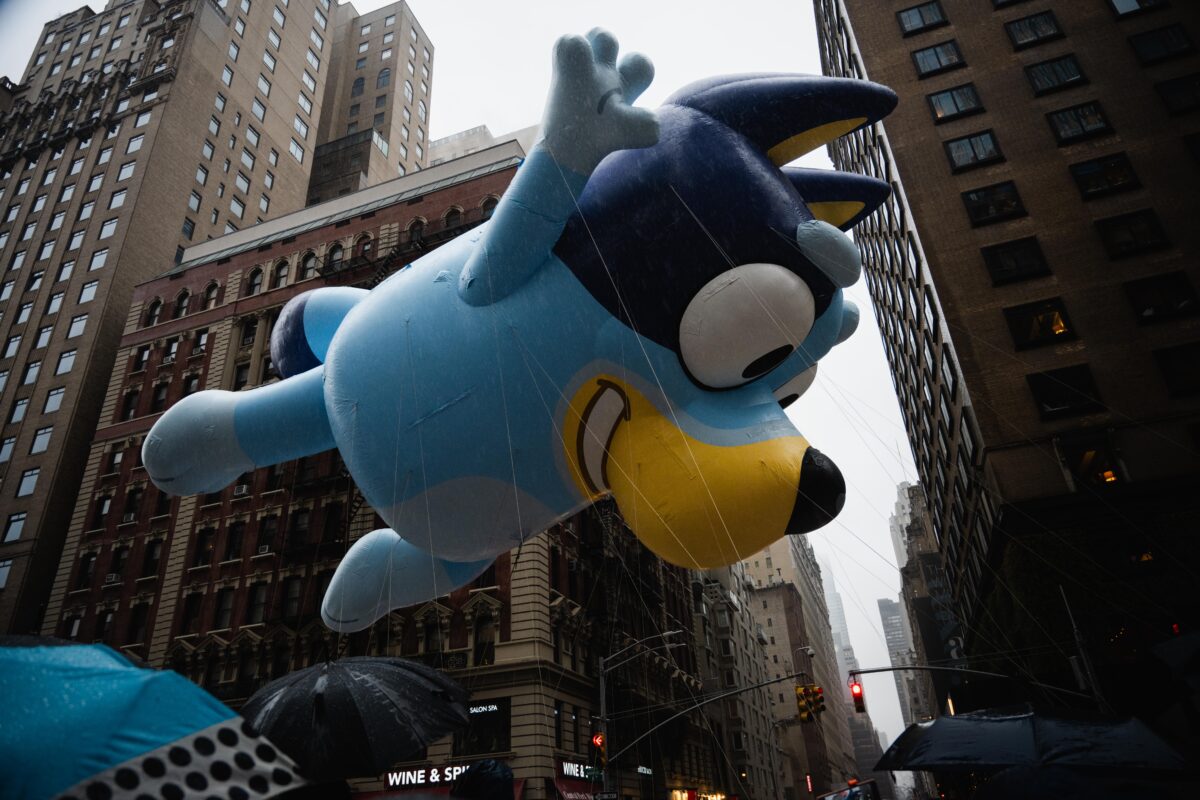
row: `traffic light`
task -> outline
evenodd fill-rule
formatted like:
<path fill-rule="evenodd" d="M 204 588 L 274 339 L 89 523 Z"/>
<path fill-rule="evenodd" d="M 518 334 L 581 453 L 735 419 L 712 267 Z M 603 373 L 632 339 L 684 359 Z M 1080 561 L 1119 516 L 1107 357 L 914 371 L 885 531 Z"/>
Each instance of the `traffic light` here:
<path fill-rule="evenodd" d="M 814 714 L 818 715 L 822 713 L 826 710 L 825 700 L 823 688 L 819 686 L 814 686 L 814 697 L 812 705 Z"/>
<path fill-rule="evenodd" d="M 807 686 L 801 686 L 797 685 L 795 689 L 798 717 L 801 722 L 809 722 L 812 718 L 812 712 L 807 692 Z"/>
<path fill-rule="evenodd" d="M 850 691 L 856 713 L 865 713 L 865 700 L 863 690 L 863 686 L 857 680 L 850 683 Z"/>
<path fill-rule="evenodd" d="M 596 751 L 596 755 L 601 766 L 606 766 L 607 761 L 606 750 L 606 737 L 603 732 L 597 731 L 592 735 L 591 742 Z"/>

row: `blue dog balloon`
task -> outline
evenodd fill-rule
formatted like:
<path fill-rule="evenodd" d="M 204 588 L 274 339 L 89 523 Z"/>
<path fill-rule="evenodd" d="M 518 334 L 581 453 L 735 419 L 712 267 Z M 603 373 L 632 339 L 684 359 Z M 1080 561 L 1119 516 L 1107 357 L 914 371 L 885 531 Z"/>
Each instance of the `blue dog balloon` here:
<path fill-rule="evenodd" d="M 473 579 L 499 554 L 610 493 L 637 537 L 666 560 L 695 569 L 731 564 L 788 533 L 807 533 L 832 519 L 845 499 L 839 471 L 798 433 L 782 410 L 812 383 L 818 359 L 854 331 L 859 314 L 841 293 L 861 274 L 857 251 L 843 232 L 887 198 L 887 184 L 858 176 L 781 167 L 800 155 L 885 116 L 896 104 L 893 92 L 867 82 L 792 75 L 747 75 L 703 80 L 673 95 L 656 113 L 630 105 L 650 83 L 654 68 L 639 54 L 617 59 L 617 40 L 600 30 L 559 40 L 542 141 L 529 154 L 489 222 L 417 261 L 373 289 L 323 288 L 295 297 L 282 311 L 270 345 L 282 382 L 243 392 L 206 391 L 182 399 L 157 422 L 144 445 L 144 463 L 157 486 L 175 493 L 214 492 L 247 470 L 337 447 L 366 499 L 394 530 L 373 531 L 355 543 L 337 570 L 323 603 L 323 619 L 338 631 L 360 630 L 394 608 L 439 596 Z"/>

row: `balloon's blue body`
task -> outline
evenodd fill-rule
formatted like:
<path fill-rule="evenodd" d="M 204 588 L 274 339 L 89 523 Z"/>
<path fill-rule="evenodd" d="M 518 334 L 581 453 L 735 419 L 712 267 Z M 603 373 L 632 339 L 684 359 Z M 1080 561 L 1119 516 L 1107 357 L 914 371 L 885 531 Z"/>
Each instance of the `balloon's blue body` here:
<path fill-rule="evenodd" d="M 885 115 L 895 102 L 888 89 L 860 82 L 773 75 L 714 79 L 683 89 L 654 115 L 609 99 L 604 33 L 592 37 L 597 63 L 572 63 L 589 42 L 562 43 L 544 141 L 532 150 L 489 222 L 401 270 L 373 290 L 317 289 L 289 302 L 272 335 L 272 357 L 286 380 L 248 392 L 200 392 L 170 409 L 148 438 L 144 458 L 156 484 L 179 493 L 216 490 L 247 469 L 337 447 L 367 501 L 391 527 L 357 541 L 335 575 L 322 610 L 327 624 L 343 630 L 361 629 L 394 607 L 437 596 L 472 579 L 499 554 L 609 493 L 638 537 L 666 559 L 694 568 L 733 563 L 787 533 L 805 532 L 827 522 L 840 509 L 845 488 L 835 467 L 800 436 L 782 409 L 812 382 L 817 361 L 855 329 L 858 311 L 841 294 L 859 275 L 857 252 L 842 233 L 886 198 L 887 185 L 854 176 L 779 168 L 797 155 Z M 616 125 L 595 153 L 585 148 L 592 125 Z M 638 66 L 622 62 L 620 82 L 629 100 Z"/>

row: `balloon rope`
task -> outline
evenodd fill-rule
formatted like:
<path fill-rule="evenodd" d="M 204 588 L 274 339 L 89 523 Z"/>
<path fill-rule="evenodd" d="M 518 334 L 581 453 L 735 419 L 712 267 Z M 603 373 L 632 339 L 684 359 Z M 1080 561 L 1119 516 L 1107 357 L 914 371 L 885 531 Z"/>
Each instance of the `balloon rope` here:
<path fill-rule="evenodd" d="M 432 599 L 436 599 L 440 594 L 437 590 L 437 576 L 436 563 L 433 556 L 432 518 L 429 502 L 428 492 L 429 488 L 424 455 L 422 425 L 416 425 L 422 481 L 422 498 L 425 509 L 427 546 L 426 551 L 430 556 L 431 583 L 434 594 Z M 414 359 L 412 349 L 412 340 L 410 330 L 410 321 L 406 320 L 405 326 L 406 336 L 406 348 L 408 352 L 408 361 L 414 406 L 419 407 L 417 399 L 417 387 L 415 376 Z M 441 623 L 439 614 L 437 626 L 440 650 Z"/>

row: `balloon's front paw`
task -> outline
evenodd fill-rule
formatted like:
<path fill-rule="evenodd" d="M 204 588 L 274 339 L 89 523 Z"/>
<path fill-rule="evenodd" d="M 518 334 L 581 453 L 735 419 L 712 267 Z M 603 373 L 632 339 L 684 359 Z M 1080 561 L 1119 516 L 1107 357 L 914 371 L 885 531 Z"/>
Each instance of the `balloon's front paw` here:
<path fill-rule="evenodd" d="M 653 79 L 654 69 L 649 59 L 640 54 L 628 54 L 617 64 L 618 42 L 609 32 L 596 28 L 585 37 L 565 35 L 556 42 L 554 81 L 543 127 L 546 146 L 558 162 L 582 174 L 589 174 L 606 155 L 617 150 L 652 146 L 658 139 L 658 121 L 652 111 L 633 107 L 633 103 Z"/>
<path fill-rule="evenodd" d="M 170 409 L 157 421 L 143 444 L 142 461 L 153 483 L 160 489 L 171 494 L 185 495 L 215 492 L 233 482 L 240 474 L 254 468 L 254 464 L 239 446 L 234 425 L 234 411 L 237 401 L 236 394 L 222 391 L 205 391 L 186 397 Z"/>

